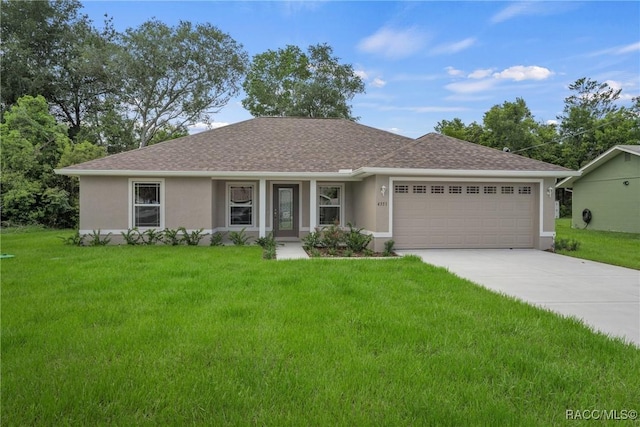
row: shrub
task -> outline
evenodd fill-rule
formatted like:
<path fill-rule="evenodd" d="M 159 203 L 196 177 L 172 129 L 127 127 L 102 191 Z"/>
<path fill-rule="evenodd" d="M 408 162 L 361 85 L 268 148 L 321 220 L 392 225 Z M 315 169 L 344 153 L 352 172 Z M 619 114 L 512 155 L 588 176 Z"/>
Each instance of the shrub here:
<path fill-rule="evenodd" d="M 225 233 L 216 232 L 211 235 L 210 240 L 210 246 L 222 246 Z"/>
<path fill-rule="evenodd" d="M 191 232 L 188 232 L 185 227 L 178 227 L 178 231 L 182 233 L 182 240 L 188 245 L 193 246 L 197 246 L 204 237 L 208 235 L 208 233 L 203 233 L 204 229 L 195 230 Z"/>
<path fill-rule="evenodd" d="M 93 231 L 87 235 L 82 237 L 86 237 L 89 239 L 87 243 L 90 246 L 104 246 L 108 244 L 111 240 L 110 235 L 111 237 L 112 233 L 108 233 L 105 237 L 102 237 L 100 229 Z"/>
<path fill-rule="evenodd" d="M 394 240 L 389 240 L 384 243 L 384 248 L 383 255 L 387 257 L 390 256 L 392 256 L 394 252 L 394 247 L 395 243 Z"/>
<path fill-rule="evenodd" d="M 163 232 L 162 240 L 165 244 L 173 246 L 179 245 L 183 242 L 183 238 L 180 234 L 180 229 L 165 229 Z"/>
<path fill-rule="evenodd" d="M 239 231 L 235 231 L 229 232 L 229 237 L 232 243 L 237 246 L 243 246 L 247 245 L 250 238 L 250 237 L 246 235 L 246 233 L 245 228 L 243 228 Z"/>
<path fill-rule="evenodd" d="M 303 248 L 307 250 L 314 248 L 320 247 L 322 244 L 322 236 L 320 231 L 317 229 L 311 232 L 302 238 Z"/>
<path fill-rule="evenodd" d="M 139 228 L 131 228 L 133 229 L 128 229 L 127 232 L 121 232 L 121 234 L 127 245 L 135 245 L 139 244 L 142 237 L 138 229 Z"/>
<path fill-rule="evenodd" d="M 580 246 L 580 242 L 578 240 L 574 239 L 564 238 L 562 238 L 555 241 L 555 245 L 554 248 L 555 250 L 576 251 L 578 250 Z"/>
<path fill-rule="evenodd" d="M 344 257 L 352 257 L 354 253 L 351 249 L 345 249 L 343 252 Z"/>
<path fill-rule="evenodd" d="M 364 251 L 373 239 L 372 235 L 362 233 L 363 228 L 358 229 L 354 228 L 352 224 L 348 223 L 349 229 L 350 230 L 344 233 L 344 240 L 347 247 L 353 252 L 360 252 Z"/>
<path fill-rule="evenodd" d="M 141 235 L 142 243 L 148 245 L 152 245 L 157 244 L 157 243 L 162 241 L 163 237 L 163 231 L 159 231 L 154 229 L 148 229 L 143 233 Z"/>
<path fill-rule="evenodd" d="M 273 238 L 273 233 L 269 233 L 268 235 L 264 237 L 260 237 L 255 240 L 255 243 L 260 246 L 264 249 L 274 248 L 274 250 L 276 246 L 276 242 L 274 236 Z"/>
<path fill-rule="evenodd" d="M 266 248 L 265 249 L 263 252 L 263 259 L 271 260 L 276 258 L 276 250 L 275 245 L 274 247 L 270 247 Z"/>
<path fill-rule="evenodd" d="M 79 231 L 76 231 L 76 233 L 68 237 L 58 237 L 62 240 L 65 245 L 76 246 L 83 246 L 84 243 L 83 243 L 85 235 L 80 235 Z"/>
<path fill-rule="evenodd" d="M 321 252 L 315 247 L 313 247 L 309 249 L 309 254 L 310 256 L 316 258 L 314 257 L 319 257 L 321 256 Z"/>
<path fill-rule="evenodd" d="M 321 234 L 321 245 L 330 249 L 336 249 L 343 245 L 345 241 L 345 233 L 340 227 L 337 223 L 330 226 L 323 228 Z"/>

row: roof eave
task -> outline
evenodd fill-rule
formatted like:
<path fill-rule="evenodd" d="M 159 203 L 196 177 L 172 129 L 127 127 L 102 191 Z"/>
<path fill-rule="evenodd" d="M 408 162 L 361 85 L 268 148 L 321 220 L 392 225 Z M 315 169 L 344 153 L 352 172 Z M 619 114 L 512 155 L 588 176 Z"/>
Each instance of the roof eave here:
<path fill-rule="evenodd" d="M 351 169 L 335 172 L 309 172 L 255 171 L 173 171 L 151 170 L 101 170 L 73 169 L 65 168 L 55 170 L 56 174 L 79 177 L 84 176 L 154 177 L 152 178 L 169 177 L 194 177 L 217 178 L 271 178 L 269 179 L 284 178 L 337 179 L 349 179 L 353 177 Z"/>
<path fill-rule="evenodd" d="M 562 171 L 538 171 L 500 170 L 438 169 L 393 168 L 368 167 L 364 167 L 354 171 L 353 175 L 363 178 L 373 175 L 392 175 L 415 176 L 454 177 L 502 177 L 525 178 L 561 178 L 579 175 L 579 172 L 570 170 Z"/>
<path fill-rule="evenodd" d="M 598 168 L 600 165 L 605 163 L 622 152 L 629 153 L 633 155 L 640 155 L 636 152 L 628 149 L 623 146 L 614 146 L 590 162 L 586 165 L 579 169 L 580 174 L 575 176 L 568 177 L 556 185 L 556 188 L 572 188 L 573 184 L 581 177 L 588 174 L 593 170 Z"/>

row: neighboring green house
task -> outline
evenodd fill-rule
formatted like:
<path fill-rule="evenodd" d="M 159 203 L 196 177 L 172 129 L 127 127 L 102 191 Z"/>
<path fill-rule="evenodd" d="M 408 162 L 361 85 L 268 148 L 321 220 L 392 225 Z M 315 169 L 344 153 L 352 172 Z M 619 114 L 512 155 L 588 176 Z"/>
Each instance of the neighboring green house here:
<path fill-rule="evenodd" d="M 623 232 L 640 233 L 640 145 L 619 145 L 612 148 L 579 170 L 582 175 L 569 177 L 558 184 L 556 188 L 569 188 L 573 190 L 572 207 L 572 227 L 577 228 L 584 228 Z"/>

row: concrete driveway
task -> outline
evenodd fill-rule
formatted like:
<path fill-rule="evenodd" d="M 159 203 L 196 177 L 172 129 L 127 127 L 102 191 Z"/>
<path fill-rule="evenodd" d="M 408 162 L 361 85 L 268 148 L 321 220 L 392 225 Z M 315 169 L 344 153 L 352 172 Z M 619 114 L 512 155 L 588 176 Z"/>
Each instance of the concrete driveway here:
<path fill-rule="evenodd" d="M 447 268 L 451 272 L 492 290 L 512 296 L 529 303 L 546 308 L 564 315 L 575 316 L 597 330 L 609 335 L 620 337 L 640 347 L 640 271 L 560 255 L 537 250 L 461 250 L 415 250 L 397 251 L 400 255 L 413 254 L 422 258 L 426 263 Z"/>

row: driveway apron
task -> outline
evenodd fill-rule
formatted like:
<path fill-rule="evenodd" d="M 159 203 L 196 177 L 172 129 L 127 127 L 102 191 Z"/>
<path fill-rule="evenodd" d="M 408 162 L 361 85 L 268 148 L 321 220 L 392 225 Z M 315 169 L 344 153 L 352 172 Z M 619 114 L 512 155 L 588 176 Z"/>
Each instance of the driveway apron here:
<path fill-rule="evenodd" d="M 612 336 L 620 337 L 640 347 L 640 271 L 536 250 L 444 249 L 440 250 L 414 250 L 396 251 L 403 255 L 413 254 L 418 256 L 426 263 L 447 268 L 451 272 L 494 291 L 515 297 L 528 303 L 549 309 L 563 315 L 576 317 L 596 330 Z"/>

